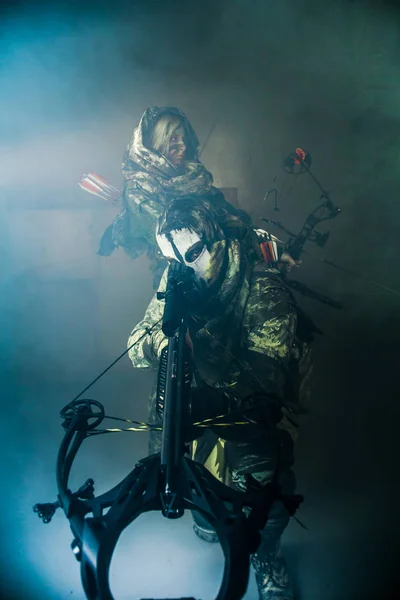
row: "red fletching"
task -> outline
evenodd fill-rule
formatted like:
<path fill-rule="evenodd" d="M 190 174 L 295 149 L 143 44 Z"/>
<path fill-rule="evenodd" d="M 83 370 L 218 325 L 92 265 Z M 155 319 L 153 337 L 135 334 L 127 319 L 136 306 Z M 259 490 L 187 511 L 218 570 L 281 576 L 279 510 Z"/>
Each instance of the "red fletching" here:
<path fill-rule="evenodd" d="M 267 264 L 272 264 L 275 262 L 272 251 L 271 250 L 270 242 L 267 241 L 262 243 L 261 242 L 260 246 L 264 259 Z"/>
<path fill-rule="evenodd" d="M 109 181 L 94 173 L 89 173 L 81 176 L 80 180 L 78 181 L 78 185 L 84 190 L 105 200 L 114 203 L 119 203 L 122 199 L 122 195 L 121 191 L 114 187 Z"/>

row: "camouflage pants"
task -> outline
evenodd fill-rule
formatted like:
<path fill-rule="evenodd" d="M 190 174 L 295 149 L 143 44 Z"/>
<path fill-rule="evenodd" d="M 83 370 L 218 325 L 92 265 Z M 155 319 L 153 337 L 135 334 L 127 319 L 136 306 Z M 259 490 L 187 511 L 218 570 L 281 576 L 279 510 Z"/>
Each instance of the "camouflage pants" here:
<path fill-rule="evenodd" d="M 284 495 L 290 495 L 294 493 L 296 485 L 295 478 L 292 468 L 294 461 L 293 440 L 286 431 L 277 428 L 247 442 L 224 442 L 224 465 L 218 464 L 220 477 L 216 472 L 212 473 L 235 489 L 241 491 L 247 491 L 252 479 L 263 486 L 273 480 L 276 473 L 281 491 Z M 273 505 L 265 528 L 262 537 L 263 541 L 259 549 L 263 554 L 273 551 L 277 545 L 288 523 L 290 517 L 288 512 L 280 501 L 276 501 Z M 194 459 L 203 464 L 207 464 L 207 450 L 212 450 L 218 440 L 209 435 L 197 445 Z M 210 527 L 200 515 L 194 514 L 195 523 L 206 530 L 210 530 Z"/>
<path fill-rule="evenodd" d="M 295 478 L 292 468 L 294 460 L 293 451 L 293 441 L 290 435 L 284 430 L 276 428 L 265 435 L 250 441 L 237 443 L 227 441 L 224 445 L 224 452 L 228 470 L 230 474 L 230 486 L 240 491 L 247 491 L 249 483 L 249 476 L 262 485 L 272 481 L 276 472 L 283 495 L 292 495 L 295 490 Z M 275 501 L 269 513 L 267 522 L 261 534 L 261 543 L 256 553 L 250 557 L 255 574 L 260 600 L 292 600 L 293 596 L 285 561 L 280 549 L 280 539 L 291 517 L 281 501 Z M 208 522 L 199 513 L 193 512 L 194 530 L 198 537 L 208 542 L 217 542 L 218 538 L 215 532 Z M 204 463 L 204 448 L 199 444 L 196 459 Z"/>

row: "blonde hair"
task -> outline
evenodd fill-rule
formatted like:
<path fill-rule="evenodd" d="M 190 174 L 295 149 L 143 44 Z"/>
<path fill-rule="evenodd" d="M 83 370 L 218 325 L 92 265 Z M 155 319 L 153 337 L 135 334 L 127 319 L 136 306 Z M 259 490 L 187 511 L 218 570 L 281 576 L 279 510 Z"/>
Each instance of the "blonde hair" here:
<path fill-rule="evenodd" d="M 170 113 L 166 113 L 159 117 L 159 118 L 156 122 L 151 133 L 150 140 L 150 149 L 155 150 L 166 156 L 168 155 L 170 140 L 177 129 L 183 124 L 181 118 L 178 116 Z"/>

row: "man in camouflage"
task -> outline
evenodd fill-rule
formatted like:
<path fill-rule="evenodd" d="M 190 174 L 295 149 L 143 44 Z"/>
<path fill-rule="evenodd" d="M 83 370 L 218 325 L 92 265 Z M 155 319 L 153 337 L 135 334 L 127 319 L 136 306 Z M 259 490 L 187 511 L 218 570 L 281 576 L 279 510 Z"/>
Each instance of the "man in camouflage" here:
<path fill-rule="evenodd" d="M 311 369 L 309 345 L 313 334 L 307 327 L 292 295 L 282 279 L 276 265 L 261 263 L 245 245 L 252 242 L 245 239 L 239 240 L 224 231 L 218 223 L 211 205 L 206 202 L 181 200 L 171 203 L 157 226 L 157 240 L 162 253 L 169 261 L 178 260 L 191 267 L 204 286 L 201 301 L 194 307 L 187 337 L 192 347 L 195 384 L 191 400 L 197 419 L 241 411 L 254 425 L 225 433 L 210 431 L 194 442 L 193 455 L 223 482 L 239 490 L 266 484 L 277 474 L 283 494 L 293 494 L 295 489 L 293 445 L 297 436 L 298 416 L 306 396 Z M 252 561 L 261 600 L 293 600 L 293 595 L 280 546 L 280 538 L 289 521 L 289 513 L 280 501 L 273 505 L 266 528 L 262 531 L 262 542 Z M 156 368 L 167 341 L 160 327 L 165 303 L 154 296 L 147 309 L 143 320 L 133 329 L 128 342 L 130 358 L 135 368 Z M 215 541 L 215 534 L 203 519 L 194 515 L 196 534 L 209 541 Z M 151 394 L 149 410 L 152 422 L 158 421 L 155 405 L 155 394 Z M 150 442 L 150 453 L 160 451 L 160 439 L 153 433 Z M 167 270 L 160 283 L 159 291 L 165 291 Z"/>

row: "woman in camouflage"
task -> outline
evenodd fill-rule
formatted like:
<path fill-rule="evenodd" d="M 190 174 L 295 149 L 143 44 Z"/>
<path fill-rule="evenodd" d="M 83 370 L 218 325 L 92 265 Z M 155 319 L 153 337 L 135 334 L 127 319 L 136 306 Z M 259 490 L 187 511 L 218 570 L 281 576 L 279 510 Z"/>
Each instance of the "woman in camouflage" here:
<path fill-rule="evenodd" d="M 155 238 L 155 228 L 157 219 L 172 200 L 182 198 L 205 198 L 214 206 L 216 218 L 226 226 L 235 229 L 236 238 L 250 234 L 254 243 L 254 251 L 259 252 L 256 235 L 249 225 L 251 220 L 245 212 L 236 209 L 226 201 L 222 193 L 213 186 L 213 177 L 199 160 L 199 141 L 189 121 L 182 111 L 174 107 L 149 107 L 144 113 L 138 125 L 134 131 L 123 159 L 122 170 L 124 176 L 123 209 L 103 234 L 98 253 L 104 256 L 110 255 L 116 247 L 121 246 L 133 259 L 146 252 L 149 257 L 154 274 L 155 288 L 167 263 L 158 250 Z"/>
<path fill-rule="evenodd" d="M 197 277 L 203 282 L 203 294 L 192 315 L 189 326 L 189 338 L 193 353 L 194 375 L 197 387 L 192 388 L 192 416 L 195 421 L 226 413 L 241 411 L 243 419 L 251 418 L 252 425 L 248 427 L 211 430 L 194 442 L 194 458 L 206 465 L 217 478 L 236 489 L 244 490 L 253 485 L 265 485 L 277 472 L 283 494 L 292 494 L 295 488 L 293 446 L 297 436 L 298 416 L 309 388 L 308 383 L 311 371 L 309 343 L 312 338 L 312 329 L 304 324 L 303 318 L 290 291 L 283 282 L 275 265 L 268 265 L 254 259 L 247 249 L 248 240 L 238 240 L 218 224 L 212 205 L 203 197 L 196 202 L 191 199 L 172 202 L 159 221 L 156 233 L 159 248 L 168 261 L 177 260 L 193 268 Z M 261 545 L 252 559 L 261 600 L 292 600 L 293 596 L 280 546 L 280 538 L 289 520 L 289 514 L 281 502 L 275 502 L 263 534 Z M 128 342 L 129 346 L 136 342 L 128 353 L 135 368 L 156 368 L 167 341 L 161 329 L 161 322 L 148 332 L 162 317 L 165 303 L 154 296 L 147 309 L 144 318 L 133 330 Z M 195 516 L 195 532 L 205 540 L 214 541 L 215 535 L 207 523 Z M 158 422 L 154 394 L 151 395 L 149 409 L 152 422 Z M 151 434 L 150 453 L 159 451 L 160 445 L 158 434 Z M 159 291 L 165 291 L 167 269 L 160 283 Z"/>

